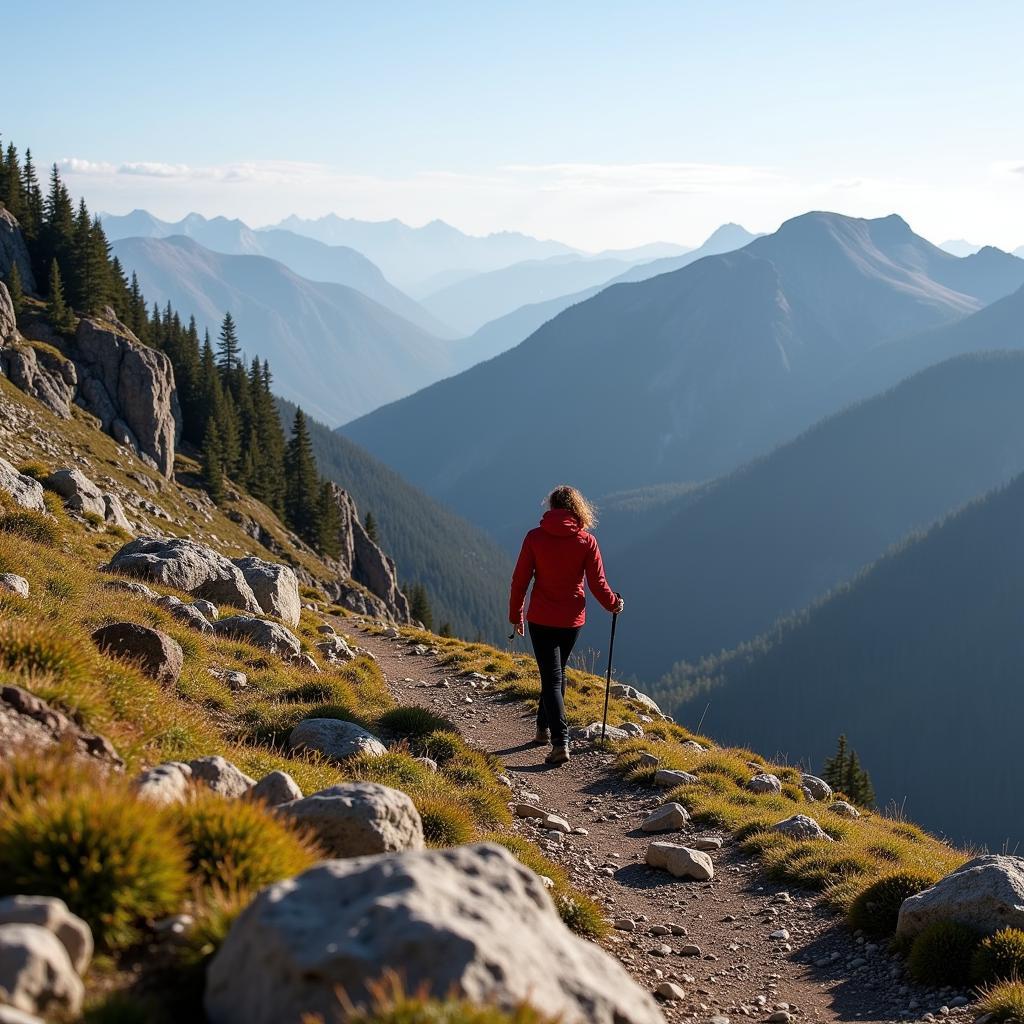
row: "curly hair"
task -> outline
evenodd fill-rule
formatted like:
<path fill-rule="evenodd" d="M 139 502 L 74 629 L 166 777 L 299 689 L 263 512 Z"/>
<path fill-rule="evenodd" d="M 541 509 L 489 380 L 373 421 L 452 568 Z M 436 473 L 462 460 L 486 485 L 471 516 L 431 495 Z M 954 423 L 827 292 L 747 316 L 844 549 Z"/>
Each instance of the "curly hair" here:
<path fill-rule="evenodd" d="M 546 503 L 550 509 L 568 511 L 578 519 L 584 529 L 588 529 L 597 524 L 597 515 L 594 507 L 576 488 L 563 484 L 555 488 L 548 496 Z"/>

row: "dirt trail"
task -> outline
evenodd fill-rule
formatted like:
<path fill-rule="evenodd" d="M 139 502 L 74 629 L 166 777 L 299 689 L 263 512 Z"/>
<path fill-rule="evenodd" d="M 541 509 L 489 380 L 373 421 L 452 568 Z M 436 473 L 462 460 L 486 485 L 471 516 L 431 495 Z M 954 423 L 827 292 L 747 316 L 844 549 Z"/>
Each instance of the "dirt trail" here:
<path fill-rule="evenodd" d="M 548 837 L 528 821 L 516 820 L 515 829 L 539 843 L 549 857 L 565 866 L 574 884 L 604 907 L 609 918 L 632 920 L 635 931 L 614 930 L 602 943 L 652 992 L 663 980 L 677 983 L 686 997 L 663 1004 L 666 1021 L 707 1021 L 714 1016 L 763 1020 L 891 1022 L 942 1016 L 951 1021 L 971 1019 L 969 1008 L 956 1006 L 966 995 L 952 990 L 929 992 L 910 985 L 903 975 L 901 961 L 880 947 L 853 936 L 835 916 L 817 905 L 813 895 L 767 881 L 754 860 L 743 855 L 724 833 L 687 826 L 682 832 L 651 837 L 638 829 L 645 815 L 662 802 L 655 790 L 626 783 L 611 771 L 612 755 L 589 747 L 577 747 L 570 765 L 553 768 L 543 764 L 546 751 L 531 744 L 535 723 L 522 703 L 512 703 L 445 669 L 434 657 L 413 655 L 405 642 L 357 632 L 357 642 L 375 655 L 397 700 L 434 709 L 459 724 L 466 739 L 502 758 L 517 799 L 536 800 L 587 833 Z M 656 837 L 683 844 L 697 836 L 721 837 L 723 849 L 711 852 L 716 876 L 708 883 L 680 880 L 646 867 L 643 860 L 649 842 Z M 662 934 L 659 926 L 682 926 L 686 932 Z"/>

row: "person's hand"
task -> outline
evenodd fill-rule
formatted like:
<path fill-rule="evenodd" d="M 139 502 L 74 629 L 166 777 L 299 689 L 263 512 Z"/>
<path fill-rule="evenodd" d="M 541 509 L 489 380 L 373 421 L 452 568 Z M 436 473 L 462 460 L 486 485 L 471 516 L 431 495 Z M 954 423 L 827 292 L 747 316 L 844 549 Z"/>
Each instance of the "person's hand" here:
<path fill-rule="evenodd" d="M 624 599 L 620 596 L 618 596 L 617 602 L 614 608 L 614 614 L 618 614 L 622 612 L 624 608 Z"/>
<path fill-rule="evenodd" d="M 525 626 L 524 622 L 521 618 L 519 621 L 512 623 L 514 630 L 514 634 L 521 636 L 525 636 Z"/>

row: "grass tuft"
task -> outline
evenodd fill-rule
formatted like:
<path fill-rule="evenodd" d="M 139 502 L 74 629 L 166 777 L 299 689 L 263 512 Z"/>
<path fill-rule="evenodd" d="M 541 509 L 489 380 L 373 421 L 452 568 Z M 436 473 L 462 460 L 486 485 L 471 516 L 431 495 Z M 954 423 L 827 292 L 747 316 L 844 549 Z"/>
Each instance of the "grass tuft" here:
<path fill-rule="evenodd" d="M 457 727 L 447 718 L 429 709 L 416 706 L 395 707 L 381 715 L 378 721 L 380 727 L 399 736 L 412 740 L 421 738 L 437 732 L 457 733 Z"/>
<path fill-rule="evenodd" d="M 1024 1022 L 1024 981 L 1011 980 L 996 984 L 982 990 L 978 1004 L 979 1015 L 991 1015 L 994 1022 Z"/>
<path fill-rule="evenodd" d="M 867 935 L 877 938 L 895 933 L 900 908 L 906 899 L 932 886 L 938 880 L 935 875 L 903 871 L 899 871 L 881 877 L 862 890 L 851 903 L 848 915 L 849 925 L 855 929 L 862 929 Z"/>
<path fill-rule="evenodd" d="M 913 980 L 924 985 L 959 985 L 967 983 L 970 976 L 973 956 L 978 946 L 980 936 L 974 929 L 953 921 L 938 921 L 924 928 L 913 940 L 907 962 L 908 970 Z"/>
<path fill-rule="evenodd" d="M 63 536 L 61 526 L 57 519 L 44 513 L 28 509 L 17 509 L 0 514 L 0 531 L 20 537 L 33 543 L 49 547 L 59 546 Z"/>
<path fill-rule="evenodd" d="M 1013 928 L 1005 928 L 983 939 L 973 957 L 971 973 L 973 981 L 979 984 L 1014 980 L 1024 978 L 1024 930 Z"/>

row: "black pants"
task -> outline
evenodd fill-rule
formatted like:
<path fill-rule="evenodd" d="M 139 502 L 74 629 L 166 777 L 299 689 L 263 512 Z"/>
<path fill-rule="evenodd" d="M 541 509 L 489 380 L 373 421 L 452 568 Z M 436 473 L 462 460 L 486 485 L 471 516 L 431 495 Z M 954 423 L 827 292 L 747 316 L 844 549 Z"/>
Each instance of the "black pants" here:
<path fill-rule="evenodd" d="M 529 623 L 529 630 L 541 681 L 541 692 L 537 720 L 537 730 L 550 729 L 553 746 L 565 745 L 567 739 L 567 725 L 564 706 L 565 678 L 564 670 L 580 632 L 579 627 L 561 628 Z"/>

